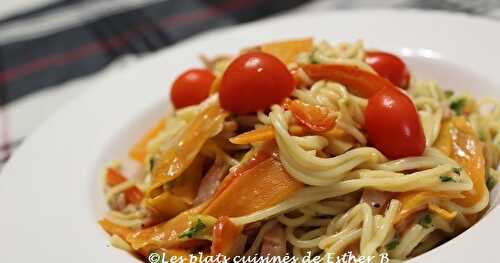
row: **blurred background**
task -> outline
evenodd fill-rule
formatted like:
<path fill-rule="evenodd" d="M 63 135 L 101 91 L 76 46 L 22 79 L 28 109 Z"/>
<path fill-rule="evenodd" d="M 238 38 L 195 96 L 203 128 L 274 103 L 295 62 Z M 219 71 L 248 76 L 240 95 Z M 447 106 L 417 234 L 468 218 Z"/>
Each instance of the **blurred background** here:
<path fill-rule="evenodd" d="M 442 10 L 495 19 L 500 19 L 500 0 L 285 0 L 91 0 L 3 0 L 0 9 L 0 168 L 33 129 L 62 105 L 90 87 L 92 83 L 126 67 L 131 67 L 139 60 L 186 38 L 205 31 L 261 19 L 283 15 L 346 9 L 405 8 Z"/>

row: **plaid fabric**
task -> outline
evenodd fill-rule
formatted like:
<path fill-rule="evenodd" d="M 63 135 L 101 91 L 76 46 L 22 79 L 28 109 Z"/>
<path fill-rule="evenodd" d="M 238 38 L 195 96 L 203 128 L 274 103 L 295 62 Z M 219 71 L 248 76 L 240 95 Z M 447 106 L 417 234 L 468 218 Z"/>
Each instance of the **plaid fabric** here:
<path fill-rule="evenodd" d="M 40 89 L 55 85 L 70 79 L 90 74 L 99 70 L 121 56 L 128 54 L 139 54 L 152 52 L 199 32 L 209 29 L 249 21 L 293 7 L 303 2 L 302 0 L 281 1 L 277 2 L 262 0 L 229 0 L 210 1 L 188 0 L 171 0 L 154 2 L 139 8 L 95 19 L 67 29 L 36 38 L 7 43 L 0 46 L 0 85 L 1 89 L 0 102 L 3 105 Z M 0 21 L 0 26 L 37 15 L 36 11 Z M 60 9 L 82 1 L 71 1 L 52 4 L 51 8 Z M 41 8 L 38 15 L 50 12 L 50 8 Z"/>
<path fill-rule="evenodd" d="M 104 3 L 107 1 L 74 0 L 56 2 L 44 7 L 0 20 L 0 65 L 0 117 L 1 131 L 0 163 L 4 163 L 9 158 L 12 149 L 19 145 L 22 139 L 12 138 L 5 112 L 9 104 L 25 96 L 72 79 L 88 75 L 99 71 L 117 59 L 130 54 L 139 55 L 155 51 L 200 32 L 215 28 L 237 24 L 257 19 L 298 6 L 308 0 L 269 1 L 265 0 L 198 0 L 128 1 L 134 5 L 122 7 L 124 1 L 115 1 L 111 4 Z M 64 15 L 76 10 L 83 15 L 77 20 Z M 31 32 L 32 27 L 39 28 L 43 32 Z M 110 9 L 103 12 L 97 5 Z M 24 35 L 18 31 L 26 31 Z M 93 11 L 102 13 L 96 15 Z"/>
<path fill-rule="evenodd" d="M 200 32 L 214 28 L 233 25 L 257 19 L 287 10 L 293 10 L 287 12 L 307 12 L 340 9 L 365 8 L 415 8 L 448 10 L 483 16 L 500 17 L 500 0 L 444 0 L 440 1 L 426 0 L 318 0 L 314 1 L 300 0 L 275 1 L 263 0 L 108 0 L 104 1 L 86 0 L 54 1 L 45 6 L 14 15 L 0 20 L 0 167 L 7 161 L 13 151 L 36 124 L 44 118 L 28 119 L 24 117 L 32 113 L 40 114 L 40 106 L 49 105 L 64 93 L 69 91 L 68 85 L 57 89 L 46 89 L 50 87 L 59 86 L 67 81 L 93 74 L 127 55 L 139 57 L 143 54 L 153 52 Z M 32 102 L 45 95 L 45 104 Z"/>

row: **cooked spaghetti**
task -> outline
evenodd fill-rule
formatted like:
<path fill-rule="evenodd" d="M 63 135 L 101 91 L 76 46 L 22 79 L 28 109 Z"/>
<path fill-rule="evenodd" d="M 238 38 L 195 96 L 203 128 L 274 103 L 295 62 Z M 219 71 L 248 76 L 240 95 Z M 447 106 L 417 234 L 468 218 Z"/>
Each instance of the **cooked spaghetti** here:
<path fill-rule="evenodd" d="M 382 253 L 395 262 L 414 257 L 440 245 L 476 223 L 489 205 L 489 192 L 497 181 L 500 156 L 500 105 L 493 99 L 482 100 L 443 89 L 435 82 L 417 80 L 411 77 L 403 61 L 390 53 L 365 49 L 361 41 L 334 45 L 324 42 L 314 45 L 311 38 L 265 44 L 242 50 L 238 56 L 222 56 L 211 59 L 203 57 L 206 68 L 189 70 L 178 77 L 172 86 L 171 99 L 176 109 L 166 115 L 130 149 L 130 158 L 142 164 L 139 176 L 126 177 L 118 161 L 105 168 L 103 184 L 110 210 L 99 223 L 111 236 L 112 244 L 147 259 L 151 253 L 164 253 L 168 256 L 211 255 L 221 254 L 229 258 L 237 256 L 293 256 L 299 259 L 307 255 L 319 256 L 326 260 L 327 255 L 375 256 L 375 262 Z"/>

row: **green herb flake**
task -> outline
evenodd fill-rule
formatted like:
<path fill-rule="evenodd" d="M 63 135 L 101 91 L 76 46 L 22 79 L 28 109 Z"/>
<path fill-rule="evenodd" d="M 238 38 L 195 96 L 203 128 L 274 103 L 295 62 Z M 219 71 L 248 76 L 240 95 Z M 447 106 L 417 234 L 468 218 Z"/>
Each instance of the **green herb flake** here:
<path fill-rule="evenodd" d="M 425 214 L 421 216 L 418 222 L 418 224 L 425 228 L 429 228 L 431 226 L 432 222 L 432 217 L 429 213 L 425 213 Z"/>
<path fill-rule="evenodd" d="M 312 51 L 309 56 L 310 63 L 313 64 L 319 64 L 319 61 L 317 61 L 314 59 L 316 52 L 319 52 L 318 48 L 315 47 Z"/>
<path fill-rule="evenodd" d="M 486 180 L 486 185 L 489 191 L 490 191 L 494 188 L 497 183 L 497 180 L 492 176 L 488 174 L 487 173 Z"/>
<path fill-rule="evenodd" d="M 455 167 L 451 170 L 455 173 L 457 174 L 461 174 L 460 173 L 462 170 L 463 169 L 459 167 Z"/>
<path fill-rule="evenodd" d="M 188 237 L 186 238 L 191 238 L 196 235 L 203 231 L 206 227 L 206 225 L 198 218 L 195 224 L 191 226 L 188 230 L 186 230 L 177 237 L 182 238 Z"/>
<path fill-rule="evenodd" d="M 486 137 L 484 132 L 483 131 L 479 131 L 478 135 L 479 133 L 479 139 L 483 142 L 487 141 L 486 140 Z"/>
<path fill-rule="evenodd" d="M 152 174 L 154 168 L 155 162 L 155 157 L 154 159 L 153 157 L 149 159 L 149 169 Z"/>
<path fill-rule="evenodd" d="M 447 98 L 448 98 L 454 95 L 454 92 L 451 90 L 445 90 L 444 93 Z"/>
<path fill-rule="evenodd" d="M 451 176 L 447 176 L 444 175 L 440 176 L 441 183 L 442 182 L 455 182 L 455 181 Z"/>
<path fill-rule="evenodd" d="M 450 108 L 454 111 L 456 115 L 460 115 L 462 113 L 462 109 L 466 104 L 466 98 L 458 98 L 450 103 Z"/>
<path fill-rule="evenodd" d="M 396 234 L 396 236 L 390 241 L 385 245 L 385 249 L 388 251 L 394 250 L 399 244 L 400 242 L 400 238 L 398 234 Z"/>

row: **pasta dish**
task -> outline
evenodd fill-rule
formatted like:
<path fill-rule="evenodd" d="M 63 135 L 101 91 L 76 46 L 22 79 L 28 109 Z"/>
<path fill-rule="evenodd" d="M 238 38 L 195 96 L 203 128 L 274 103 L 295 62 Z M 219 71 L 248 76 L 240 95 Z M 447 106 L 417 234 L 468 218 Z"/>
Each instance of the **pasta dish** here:
<path fill-rule="evenodd" d="M 170 96 L 173 108 L 140 138 L 129 151 L 129 157 L 141 167 L 130 172 L 118 161 L 113 161 L 104 169 L 102 182 L 109 210 L 98 224 L 111 236 L 111 245 L 129 252 L 146 261 L 153 262 L 152 253 L 169 259 L 223 255 L 229 261 L 244 256 L 267 259 L 289 256 L 297 260 L 313 256 L 326 263 L 331 256 L 371 257 L 373 262 L 400 262 L 426 252 L 453 238 L 476 223 L 489 207 L 490 191 L 496 184 L 500 157 L 500 105 L 493 99 L 480 99 L 441 88 L 437 82 L 415 79 L 401 58 L 388 52 L 365 49 L 363 42 L 331 44 L 325 41 L 316 43 L 310 38 L 269 43 L 244 49 L 238 54 L 201 58 L 206 67 L 189 69 L 178 76 L 172 85 Z"/>

